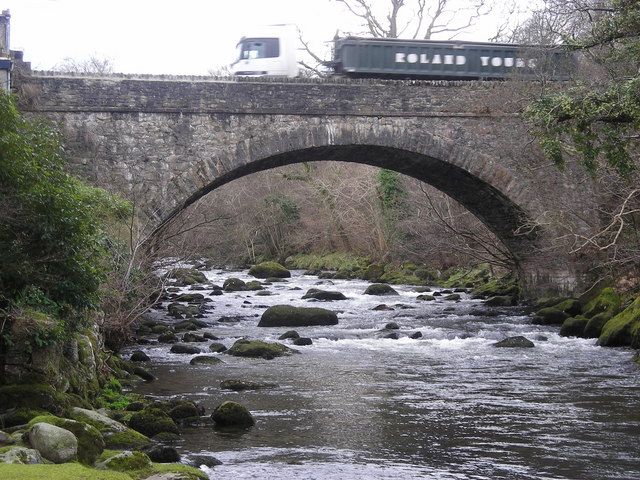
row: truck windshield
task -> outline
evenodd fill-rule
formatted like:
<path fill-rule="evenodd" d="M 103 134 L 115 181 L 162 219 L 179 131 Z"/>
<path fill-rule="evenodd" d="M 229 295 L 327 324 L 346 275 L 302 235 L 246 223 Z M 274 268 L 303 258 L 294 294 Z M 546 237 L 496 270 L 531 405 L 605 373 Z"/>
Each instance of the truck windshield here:
<path fill-rule="evenodd" d="M 280 56 L 279 38 L 245 38 L 239 42 L 238 46 L 239 52 L 239 60 L 262 58 L 276 58 Z"/>

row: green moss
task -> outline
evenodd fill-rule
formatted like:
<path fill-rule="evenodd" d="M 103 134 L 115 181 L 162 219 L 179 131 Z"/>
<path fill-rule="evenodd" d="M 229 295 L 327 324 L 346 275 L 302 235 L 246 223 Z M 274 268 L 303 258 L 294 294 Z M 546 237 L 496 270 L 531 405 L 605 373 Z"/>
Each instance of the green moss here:
<path fill-rule="evenodd" d="M 341 252 L 334 252 L 322 254 L 298 254 L 287 258 L 285 263 L 288 267 L 292 268 L 312 270 L 336 270 L 355 271 L 360 270 L 364 271 L 371 263 L 368 258 L 354 255 L 349 253 Z"/>
<path fill-rule="evenodd" d="M 178 433 L 178 429 L 176 425 L 169 415 L 159 408 L 146 408 L 141 411 L 133 414 L 129 422 L 130 427 L 139 432 L 150 437 L 162 432 Z"/>
<path fill-rule="evenodd" d="M 586 325 L 590 321 L 586 317 L 578 315 L 580 316 L 572 317 L 568 318 L 564 321 L 560 330 L 560 335 L 563 336 L 568 337 L 572 336 L 577 337 L 584 337 L 584 333 Z"/>
<path fill-rule="evenodd" d="M 570 315 L 577 315 L 581 313 L 581 306 L 577 299 L 567 299 L 552 306 L 554 308 Z"/>
<path fill-rule="evenodd" d="M 38 409 L 19 408 L 19 409 L 3 415 L 0 417 L 3 427 L 6 428 L 27 424 L 32 418 L 42 415 L 46 415 L 50 413 L 44 410 Z"/>
<path fill-rule="evenodd" d="M 534 317 L 531 323 L 542 325 L 560 325 L 570 316 L 564 312 L 559 310 L 552 307 L 547 307 L 540 310 L 536 312 Z"/>
<path fill-rule="evenodd" d="M 255 424 L 255 421 L 248 409 L 242 405 L 238 403 L 230 401 L 225 401 L 215 408 L 211 415 L 211 419 L 218 425 L 224 427 L 236 426 L 245 427 L 251 426 Z"/>
<path fill-rule="evenodd" d="M 605 324 L 612 318 L 614 312 L 603 312 L 598 314 L 597 314 L 590 318 L 584 330 L 584 334 L 585 338 L 598 338 L 601 334 Z"/>
<path fill-rule="evenodd" d="M 234 344 L 226 353 L 234 356 L 271 359 L 279 356 L 290 355 L 293 351 L 284 345 L 274 342 L 266 342 L 258 340 L 242 340 L 242 339 L 235 342 Z"/>
<path fill-rule="evenodd" d="M 609 320 L 604 326 L 601 334 L 598 340 L 598 344 L 602 346 L 631 346 L 636 348 L 640 346 L 640 297 L 638 297 L 623 311 Z"/>
<path fill-rule="evenodd" d="M 107 469 L 122 472 L 127 472 L 143 470 L 148 470 L 151 466 L 151 461 L 147 455 L 141 452 L 135 451 L 125 451 L 109 457 L 98 465 Z"/>
<path fill-rule="evenodd" d="M 0 478 L 15 480 L 50 480 L 54 479 L 75 480 L 132 480 L 130 476 L 122 473 L 98 470 L 81 465 L 77 463 L 68 463 L 56 465 L 16 465 L 0 464 Z"/>
<path fill-rule="evenodd" d="M 138 450 L 143 449 L 149 446 L 151 442 L 148 437 L 130 428 L 121 432 L 116 432 L 105 436 L 105 443 L 108 448 L 115 449 L 131 449 Z"/>
<path fill-rule="evenodd" d="M 96 428 L 88 424 L 69 419 L 56 417 L 51 415 L 41 416 L 33 418 L 27 426 L 31 427 L 37 423 L 47 423 L 64 429 L 69 431 L 75 435 L 78 441 L 78 459 L 83 463 L 91 466 L 104 449 L 105 443 L 101 434 Z"/>
<path fill-rule="evenodd" d="M 246 290 L 250 291 L 254 291 L 263 290 L 264 288 L 260 282 L 255 280 L 246 283 L 245 286 Z"/>
<path fill-rule="evenodd" d="M 287 278 L 291 277 L 291 273 L 285 267 L 278 263 L 270 261 L 271 262 L 263 262 L 259 264 L 255 265 L 250 268 L 248 274 L 258 278 Z"/>
<path fill-rule="evenodd" d="M 587 303 L 584 309 L 584 316 L 590 318 L 599 313 L 606 312 L 610 312 L 612 316 L 618 313 L 621 307 L 622 302 L 620 297 L 610 286 L 602 290 L 599 294 Z"/>
<path fill-rule="evenodd" d="M 0 387 L 0 404 L 3 409 L 15 408 L 34 409 L 39 409 L 58 414 L 63 413 L 70 405 L 70 400 L 67 395 L 57 392 L 50 385 L 44 384 L 15 384 Z"/>
<path fill-rule="evenodd" d="M 190 466 L 178 464 L 167 464 L 153 463 L 151 469 L 151 474 L 174 473 L 179 473 L 186 477 L 185 480 L 208 480 L 208 476 L 201 470 Z M 138 478 L 144 478 L 143 476 Z"/>
<path fill-rule="evenodd" d="M 474 287 L 486 284 L 491 278 L 491 271 L 488 264 L 481 264 L 469 270 L 470 269 L 458 269 L 448 272 L 447 278 L 442 281 L 441 285 L 446 288 L 459 287 Z"/>

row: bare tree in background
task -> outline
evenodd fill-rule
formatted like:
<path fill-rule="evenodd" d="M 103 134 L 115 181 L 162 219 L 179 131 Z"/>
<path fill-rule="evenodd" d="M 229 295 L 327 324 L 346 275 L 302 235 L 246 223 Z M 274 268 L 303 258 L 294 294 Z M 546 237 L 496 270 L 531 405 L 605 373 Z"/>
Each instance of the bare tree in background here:
<path fill-rule="evenodd" d="M 75 59 L 67 57 L 59 64 L 54 67 L 53 70 L 64 72 L 92 74 L 110 74 L 114 72 L 114 69 L 112 59 L 100 57 L 92 55 L 85 59 Z"/>
<path fill-rule="evenodd" d="M 347 34 L 381 38 L 431 39 L 435 37 L 451 39 L 475 25 L 478 20 L 491 12 L 494 0 L 332 0 L 333 3 L 342 5 L 344 11 L 361 22 L 361 29 Z M 300 33 L 299 38 L 303 50 L 307 52 L 310 60 L 300 62 L 302 69 L 312 76 L 326 76 L 326 71 L 322 68 L 325 63 L 318 53 L 313 50 Z"/>
<path fill-rule="evenodd" d="M 476 24 L 479 19 L 491 11 L 490 0 L 332 0 L 336 3 L 342 4 L 348 12 L 361 20 L 365 34 L 378 38 L 395 38 L 430 39 L 436 36 L 443 36 L 449 39 L 453 38 L 461 32 Z"/>

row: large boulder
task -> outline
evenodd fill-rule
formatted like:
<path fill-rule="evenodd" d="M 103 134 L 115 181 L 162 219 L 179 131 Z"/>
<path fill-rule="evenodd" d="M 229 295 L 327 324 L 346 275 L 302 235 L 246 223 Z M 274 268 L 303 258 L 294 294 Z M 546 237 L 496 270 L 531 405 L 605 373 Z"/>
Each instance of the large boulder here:
<path fill-rule="evenodd" d="M 0 452 L 0 464 L 22 464 L 26 465 L 33 464 L 40 464 L 44 463 L 42 456 L 38 450 L 18 446 L 14 446 L 3 450 Z"/>
<path fill-rule="evenodd" d="M 67 430 L 48 423 L 36 423 L 30 429 L 28 433 L 29 442 L 33 448 L 37 450 L 46 459 L 54 463 L 65 463 L 76 459 L 78 452 L 78 441 L 73 433 Z"/>
<path fill-rule="evenodd" d="M 585 328 L 589 321 L 586 317 L 579 315 L 575 317 L 570 317 L 565 320 L 562 325 L 559 334 L 566 337 L 584 337 Z"/>
<path fill-rule="evenodd" d="M 569 316 L 568 314 L 560 310 L 553 307 L 548 307 L 539 310 L 536 312 L 532 321 L 533 324 L 544 325 L 561 325 Z"/>
<path fill-rule="evenodd" d="M 370 295 L 399 295 L 398 292 L 389 285 L 387 284 L 375 283 L 368 286 L 363 294 Z"/>
<path fill-rule="evenodd" d="M 64 429 L 73 433 L 77 440 L 78 448 L 78 458 L 83 464 L 92 465 L 105 448 L 105 442 L 100 432 L 94 427 L 86 423 L 65 418 L 61 418 L 54 416 L 40 416 L 31 420 L 29 426 L 31 427 L 38 423 L 47 423 Z"/>
<path fill-rule="evenodd" d="M 151 437 L 162 432 L 179 433 L 177 426 L 169 415 L 159 408 L 146 408 L 144 410 L 134 413 L 129 420 L 129 426 L 140 433 L 149 437 Z"/>
<path fill-rule="evenodd" d="M 531 348 L 535 346 L 534 343 L 529 340 L 523 336 L 516 336 L 512 337 L 509 337 L 493 344 L 494 347 L 511 348 Z"/>
<path fill-rule="evenodd" d="M 617 315 L 611 318 L 604 326 L 601 334 L 598 340 L 598 345 L 615 347 L 620 346 L 630 346 L 636 348 L 640 347 L 640 297 L 638 297 L 625 309 Z"/>
<path fill-rule="evenodd" d="M 271 359 L 282 356 L 291 355 L 294 351 L 282 344 L 274 342 L 266 342 L 258 340 L 249 340 L 241 339 L 236 341 L 232 347 L 225 352 L 226 353 L 235 356 L 253 358 L 258 358 Z"/>
<path fill-rule="evenodd" d="M 171 353 L 182 354 L 196 354 L 201 353 L 201 349 L 195 346 L 185 344 L 177 343 L 173 344 L 170 350 Z"/>
<path fill-rule="evenodd" d="M 251 267 L 248 273 L 253 276 L 257 278 L 287 278 L 291 277 L 290 271 L 280 264 L 276 262 L 262 262 L 262 263 L 255 265 Z"/>
<path fill-rule="evenodd" d="M 238 403 L 230 401 L 225 401 L 216 407 L 211 415 L 211 419 L 218 425 L 224 427 L 249 427 L 255 425 L 255 420 L 247 408 Z"/>
<path fill-rule="evenodd" d="M 100 470 L 112 470 L 121 472 L 125 472 L 148 469 L 152 466 L 150 458 L 144 453 L 138 451 L 134 452 L 130 451 L 124 451 L 122 452 L 111 456 L 96 465 L 96 468 Z"/>
<path fill-rule="evenodd" d="M 197 355 L 190 360 L 190 365 L 210 365 L 223 364 L 222 360 L 215 356 L 211 355 Z"/>
<path fill-rule="evenodd" d="M 608 287 L 599 292 L 599 294 L 587 303 L 584 308 L 584 316 L 587 318 L 591 318 L 600 313 L 608 313 L 612 317 L 618 313 L 621 308 L 622 300 L 618 294 L 610 287 Z"/>
<path fill-rule="evenodd" d="M 327 291 L 314 288 L 310 288 L 302 298 L 303 299 L 313 299 L 325 301 L 330 301 L 347 300 L 346 296 L 340 292 L 336 291 Z"/>
<path fill-rule="evenodd" d="M 490 298 L 485 301 L 485 305 L 492 307 L 513 306 L 515 303 L 513 297 L 509 296 L 495 296 Z"/>
<path fill-rule="evenodd" d="M 77 421 L 91 425 L 99 431 L 104 439 L 106 448 L 111 449 L 133 449 L 138 450 L 144 448 L 150 444 L 149 438 L 117 421 L 98 412 L 91 410 L 75 407 L 69 412 L 69 416 Z"/>
<path fill-rule="evenodd" d="M 223 289 L 228 292 L 243 291 L 247 291 L 246 283 L 240 279 L 232 277 L 225 280 L 223 284 Z"/>
<path fill-rule="evenodd" d="M 264 312 L 258 325 L 260 327 L 299 327 L 321 325 L 334 325 L 338 324 L 338 316 L 332 311 L 320 308 L 313 308 L 295 307 L 287 305 L 276 305 L 269 308 Z"/>
<path fill-rule="evenodd" d="M 601 312 L 589 318 L 583 332 L 585 338 L 598 338 L 601 334 L 605 324 L 612 318 L 612 312 Z"/>

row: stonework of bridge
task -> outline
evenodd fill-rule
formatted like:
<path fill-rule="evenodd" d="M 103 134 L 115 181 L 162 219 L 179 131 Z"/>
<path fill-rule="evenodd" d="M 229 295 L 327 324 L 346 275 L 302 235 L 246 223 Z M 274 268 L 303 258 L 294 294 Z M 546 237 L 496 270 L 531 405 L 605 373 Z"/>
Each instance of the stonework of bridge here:
<path fill-rule="evenodd" d="M 30 115 L 42 115 L 56 122 L 61 129 L 73 171 L 95 184 L 119 191 L 136 201 L 156 227 L 161 228 L 179 212 L 219 186 L 254 172 L 294 163 L 329 160 L 362 163 L 389 169 L 417 178 L 441 190 L 466 207 L 496 234 L 515 257 L 529 290 L 576 290 L 583 267 L 570 258 L 555 258 L 551 263 L 541 252 L 555 233 L 540 228 L 525 235 L 517 229 L 561 205 L 572 205 L 585 218 L 595 218 L 595 206 L 588 182 L 580 184 L 560 173 L 541 157 L 519 113 L 525 101 L 518 101 L 507 83 L 449 82 L 444 83 L 360 81 L 218 81 L 201 77 L 77 76 L 30 71 L 15 78 L 14 89 L 18 94 L 22 111 Z"/>

